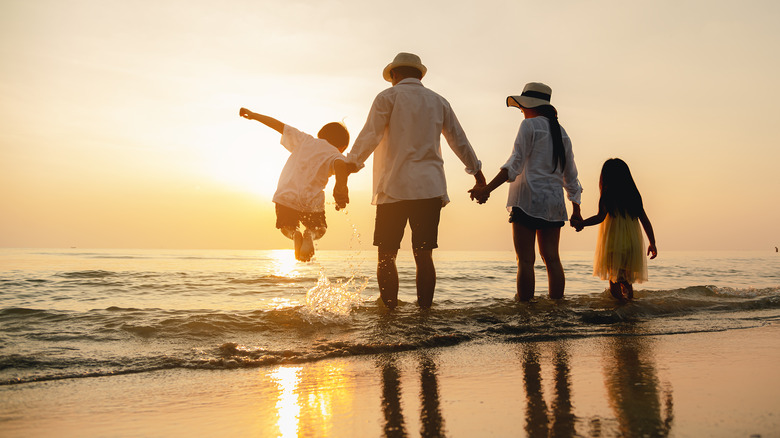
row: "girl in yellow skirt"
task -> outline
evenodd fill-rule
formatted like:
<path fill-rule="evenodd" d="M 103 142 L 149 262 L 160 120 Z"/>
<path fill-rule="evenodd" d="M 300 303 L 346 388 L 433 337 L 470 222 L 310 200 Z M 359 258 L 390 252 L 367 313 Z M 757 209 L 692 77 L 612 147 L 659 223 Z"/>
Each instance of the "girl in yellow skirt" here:
<path fill-rule="evenodd" d="M 643 207 L 642 199 L 626 163 L 620 159 L 614 158 L 606 161 L 603 166 L 600 177 L 600 191 L 599 210 L 597 214 L 584 220 L 571 219 L 571 225 L 580 232 L 584 227 L 599 224 L 600 226 L 594 262 L 594 275 L 609 282 L 611 295 L 619 300 L 629 300 L 633 298 L 633 283 L 640 283 L 647 280 L 647 267 L 644 251 L 644 243 L 640 223 L 650 242 L 646 253 L 653 259 L 658 255 L 652 226 Z"/>

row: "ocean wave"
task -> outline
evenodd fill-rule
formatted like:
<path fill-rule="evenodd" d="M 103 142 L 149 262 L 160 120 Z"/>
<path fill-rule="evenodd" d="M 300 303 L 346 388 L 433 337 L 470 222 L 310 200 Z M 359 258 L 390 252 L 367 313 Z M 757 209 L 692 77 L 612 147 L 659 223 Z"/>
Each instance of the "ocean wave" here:
<path fill-rule="evenodd" d="M 573 295 L 561 301 L 538 298 L 530 303 L 520 303 L 508 298 L 493 298 L 471 303 L 440 298 L 431 310 L 421 310 L 412 302 L 402 302 L 394 312 L 387 312 L 379 301 L 353 301 L 351 311 L 337 317 L 300 305 L 264 310 L 173 310 L 114 306 L 82 312 L 22 307 L 0 309 L 1 343 L 0 384 L 5 385 L 60 379 L 108 376 L 175 368 L 212 369 L 230 369 L 316 361 L 329 358 L 405 351 L 450 346 L 466 342 L 540 342 L 559 339 L 612 336 L 650 336 L 719 331 L 755 327 L 780 321 L 780 288 L 721 288 L 713 286 L 694 286 L 680 289 L 656 291 L 637 290 L 634 302 L 616 303 L 607 291 L 585 295 Z M 39 343 L 25 347 L 30 341 Z"/>
<path fill-rule="evenodd" d="M 113 276 L 118 275 L 118 273 L 109 271 L 101 270 L 83 270 L 85 271 L 80 271 L 64 272 L 57 275 L 64 278 L 73 279 L 83 279 L 104 278 Z"/>
<path fill-rule="evenodd" d="M 780 309 L 780 288 L 748 289 L 719 288 L 714 286 L 694 286 L 681 289 L 662 291 L 636 291 L 636 299 L 627 303 L 616 303 L 607 291 L 586 295 L 575 295 L 559 301 L 538 298 L 529 303 L 519 303 L 510 298 L 495 298 L 468 303 L 443 298 L 436 301 L 431 311 L 420 311 L 414 302 L 401 302 L 395 313 L 387 313 L 378 301 L 365 301 L 357 296 L 351 298 L 348 309 L 338 309 L 345 318 L 334 318 L 328 312 L 328 307 L 316 310 L 305 304 L 290 305 L 272 309 L 253 309 L 237 311 L 215 310 L 173 310 L 114 306 L 86 311 L 75 311 L 13 307 L 0 309 L 0 321 L 8 328 L 29 326 L 31 331 L 49 324 L 121 331 L 137 334 L 142 337 L 220 336 L 227 333 L 246 332 L 251 333 L 266 332 L 281 333 L 327 326 L 357 329 L 370 326 L 380 320 L 389 318 L 402 326 L 424 322 L 445 327 L 451 325 L 469 325 L 476 329 L 509 320 L 533 324 L 548 321 L 557 325 L 587 325 L 659 319 L 712 312 L 736 312 L 769 309 Z"/>

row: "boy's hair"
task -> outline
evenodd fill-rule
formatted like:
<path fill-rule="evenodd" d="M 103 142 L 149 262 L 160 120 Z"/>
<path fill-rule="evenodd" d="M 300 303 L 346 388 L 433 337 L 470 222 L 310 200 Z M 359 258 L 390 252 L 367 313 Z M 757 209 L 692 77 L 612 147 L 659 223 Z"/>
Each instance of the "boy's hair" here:
<path fill-rule="evenodd" d="M 323 139 L 327 141 L 341 152 L 345 151 L 349 143 L 349 133 L 343 124 L 336 122 L 332 122 L 323 126 L 320 130 L 317 135 L 318 138 Z"/>

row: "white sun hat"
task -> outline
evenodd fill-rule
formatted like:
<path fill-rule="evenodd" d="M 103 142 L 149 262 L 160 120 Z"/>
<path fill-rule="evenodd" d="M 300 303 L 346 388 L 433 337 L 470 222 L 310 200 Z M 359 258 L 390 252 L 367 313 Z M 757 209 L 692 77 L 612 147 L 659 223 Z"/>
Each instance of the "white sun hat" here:
<path fill-rule="evenodd" d="M 537 82 L 531 82 L 526 84 L 521 95 L 517 96 L 508 96 L 506 102 L 508 107 L 528 108 L 532 108 L 544 105 L 550 105 L 552 89 L 545 84 Z"/>
<path fill-rule="evenodd" d="M 419 56 L 411 53 L 402 52 L 397 54 L 393 61 L 384 68 L 383 73 L 383 77 L 386 81 L 391 82 L 390 71 L 395 68 L 405 66 L 416 68 L 421 72 L 423 77 L 427 73 L 427 68 L 422 64 Z"/>

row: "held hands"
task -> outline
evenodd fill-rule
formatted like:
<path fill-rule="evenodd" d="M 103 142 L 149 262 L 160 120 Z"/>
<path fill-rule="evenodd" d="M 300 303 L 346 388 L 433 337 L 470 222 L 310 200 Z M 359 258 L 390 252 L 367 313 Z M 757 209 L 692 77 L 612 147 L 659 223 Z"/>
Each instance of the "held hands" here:
<path fill-rule="evenodd" d="M 336 205 L 336 211 L 346 208 L 346 206 L 349 202 L 349 191 L 347 186 L 345 183 L 344 185 L 336 184 L 333 190 L 333 195 Z"/>
<path fill-rule="evenodd" d="M 471 200 L 477 200 L 478 204 L 482 204 L 486 203 L 490 196 L 490 192 L 487 188 L 486 184 L 482 183 L 483 184 L 477 183 L 473 188 L 468 191 Z"/>
<path fill-rule="evenodd" d="M 581 217 L 577 217 L 573 215 L 570 219 L 570 225 L 578 232 L 582 231 L 584 228 L 583 221 Z"/>

